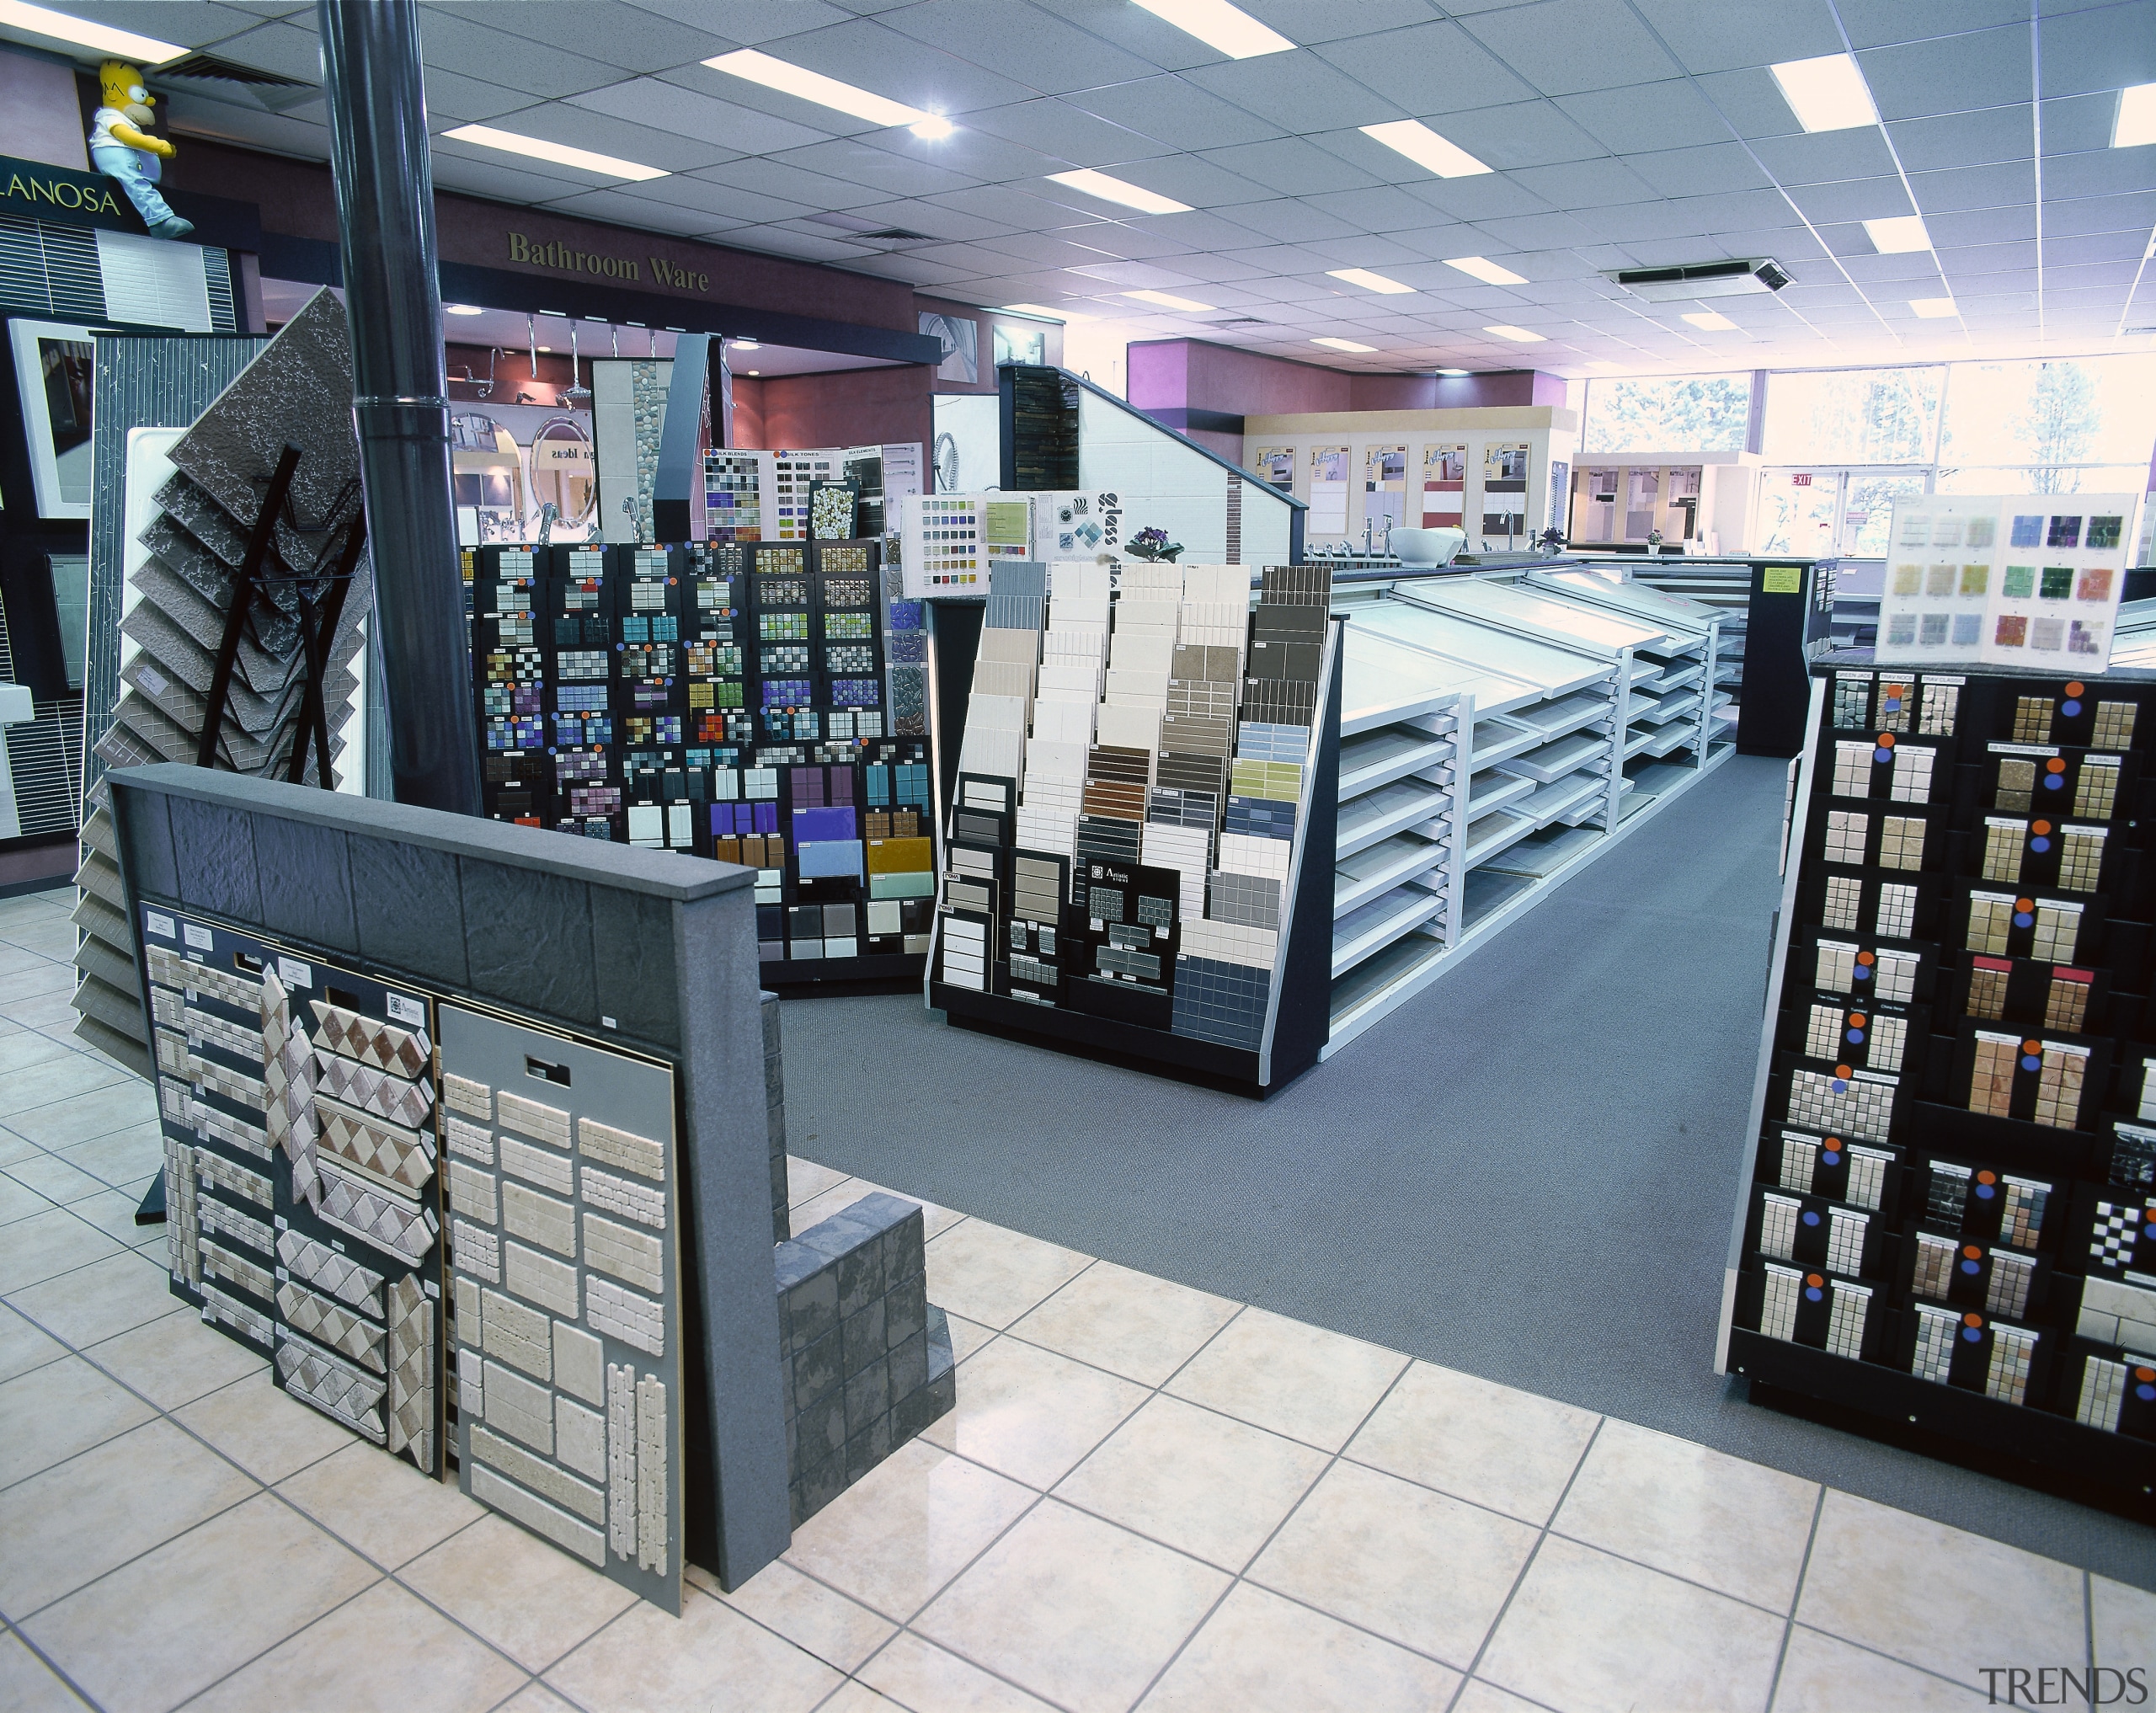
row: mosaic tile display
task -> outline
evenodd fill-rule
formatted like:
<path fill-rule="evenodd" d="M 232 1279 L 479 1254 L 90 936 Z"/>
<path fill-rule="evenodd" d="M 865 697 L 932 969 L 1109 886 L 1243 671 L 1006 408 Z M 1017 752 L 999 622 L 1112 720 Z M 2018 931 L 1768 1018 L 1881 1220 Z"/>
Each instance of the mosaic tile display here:
<path fill-rule="evenodd" d="M 1759 1143 L 1746 1214 L 1730 1358 L 1747 1374 L 1940 1433 L 2003 1445 L 1983 1411 L 2017 1410 L 2016 1454 L 2137 1489 L 2156 1469 L 2156 1249 L 2143 1241 L 2156 1201 L 2156 1086 L 2138 1038 L 2153 931 L 2137 865 L 2146 861 L 2139 683 L 1834 669 L 1811 744 Z M 1854 1381 L 1756 1354 L 1752 1333 L 1860 1364 Z"/>

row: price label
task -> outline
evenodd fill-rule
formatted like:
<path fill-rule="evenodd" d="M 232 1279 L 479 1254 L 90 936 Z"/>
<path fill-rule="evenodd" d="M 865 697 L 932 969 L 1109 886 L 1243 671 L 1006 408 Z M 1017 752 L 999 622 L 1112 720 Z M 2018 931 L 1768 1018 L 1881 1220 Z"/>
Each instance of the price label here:
<path fill-rule="evenodd" d="M 393 1021 L 414 1027 L 424 1027 L 425 1017 L 424 1007 L 421 1002 L 408 996 L 392 992 L 387 995 L 387 1009 L 389 1017 Z"/>
<path fill-rule="evenodd" d="M 312 972 L 310 964 L 280 955 L 277 960 L 277 970 L 280 979 L 288 988 L 312 988 Z"/>
<path fill-rule="evenodd" d="M 145 927 L 147 933 L 168 940 L 177 937 L 177 926 L 172 915 L 153 910 L 145 911 Z"/>
<path fill-rule="evenodd" d="M 208 928 L 192 923 L 184 924 L 184 937 L 186 946 L 206 952 L 214 948 L 214 937 Z"/>

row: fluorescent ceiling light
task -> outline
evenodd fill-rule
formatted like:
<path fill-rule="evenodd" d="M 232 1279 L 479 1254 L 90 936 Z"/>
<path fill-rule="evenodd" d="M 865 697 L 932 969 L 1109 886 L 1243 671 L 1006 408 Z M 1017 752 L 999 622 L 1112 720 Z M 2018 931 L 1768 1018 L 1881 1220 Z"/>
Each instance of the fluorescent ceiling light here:
<path fill-rule="evenodd" d="M 1919 215 L 1867 221 L 1861 222 L 1877 251 L 1882 254 L 1922 252 L 1932 248 L 1924 221 Z"/>
<path fill-rule="evenodd" d="M 750 339 L 742 338 L 730 341 L 738 350 L 755 350 L 761 349 L 760 341 Z"/>
<path fill-rule="evenodd" d="M 649 180 L 669 176 L 666 171 L 627 160 L 475 124 L 459 126 L 441 133 L 448 138 L 611 177 L 638 181 Z"/>
<path fill-rule="evenodd" d="M 1787 104 L 1806 132 L 1822 132 L 1879 123 L 1879 117 L 1864 75 L 1851 55 L 1841 54 L 1774 64 L 1769 67 Z"/>
<path fill-rule="evenodd" d="M 1093 169 L 1081 169 L 1048 175 L 1051 180 L 1103 200 L 1150 214 L 1165 214 L 1190 211 L 1190 205 Z"/>
<path fill-rule="evenodd" d="M 1312 344 L 1345 352 L 1364 354 L 1373 353 L 1377 348 L 1337 337 L 1317 337 L 1311 339 Z"/>
<path fill-rule="evenodd" d="M 1451 377 L 1463 377 L 1470 376 L 1473 371 L 1460 368 L 1439 368 L 1435 371 L 1438 376 Z"/>
<path fill-rule="evenodd" d="M 1412 294 L 1415 288 L 1370 270 L 1360 269 L 1328 270 L 1329 276 L 1374 292 L 1387 295 Z"/>
<path fill-rule="evenodd" d="M 1445 264 L 1492 285 L 1509 286 L 1528 283 L 1524 277 L 1479 255 L 1445 259 Z"/>
<path fill-rule="evenodd" d="M 1217 307 L 1164 292 L 1145 290 L 1126 291 L 1121 295 L 1167 308 L 1193 312 L 1212 312 Z"/>
<path fill-rule="evenodd" d="M 148 67 L 173 59 L 189 51 L 185 47 L 14 0 L 0 0 L 0 23 L 34 34 L 94 49 Z"/>
<path fill-rule="evenodd" d="M 1002 307 L 1006 312 L 1022 314 L 1070 323 L 1090 323 L 1099 318 L 1094 316 L 1065 309 L 1059 309 L 1028 303 L 1017 303 Z"/>
<path fill-rule="evenodd" d="M 1909 307 L 1914 314 L 1921 318 L 1951 318 L 1958 313 L 1956 302 L 1951 296 L 1909 300 Z"/>
<path fill-rule="evenodd" d="M 2156 143 L 2156 82 L 2129 87 L 2121 90 L 2111 142 L 2112 147 L 2126 147 Z"/>
<path fill-rule="evenodd" d="M 481 307 L 462 304 L 449 304 L 444 306 L 444 312 L 451 315 L 468 317 L 482 314 L 483 311 Z"/>
<path fill-rule="evenodd" d="M 1297 45 L 1225 0 L 1135 0 L 1140 7 L 1230 58 L 1240 60 L 1293 50 Z"/>
<path fill-rule="evenodd" d="M 707 67 L 883 126 L 908 126 L 919 136 L 930 139 L 949 135 L 953 126 L 943 117 L 877 94 L 753 50 L 744 49 L 702 61 Z"/>
<path fill-rule="evenodd" d="M 1440 177 L 1450 178 L 1491 173 L 1487 165 L 1416 120 L 1362 126 L 1363 132 Z"/>
<path fill-rule="evenodd" d="M 1710 311 L 1701 311 L 1683 314 L 1681 319 L 1694 326 L 1708 331 L 1731 331 L 1737 329 L 1737 324 L 1720 312 Z"/>
<path fill-rule="evenodd" d="M 1534 343 L 1545 342 L 1545 336 L 1519 327 L 1506 324 L 1498 324 L 1486 327 L 1482 330 L 1486 333 L 1516 343 Z"/>

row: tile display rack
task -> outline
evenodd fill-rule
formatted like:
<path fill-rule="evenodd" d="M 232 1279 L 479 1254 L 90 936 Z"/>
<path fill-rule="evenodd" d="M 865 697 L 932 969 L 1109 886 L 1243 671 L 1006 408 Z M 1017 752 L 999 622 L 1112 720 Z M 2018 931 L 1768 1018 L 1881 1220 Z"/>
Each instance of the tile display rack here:
<path fill-rule="evenodd" d="M 1124 563 L 1113 593 L 1106 565 L 997 560 L 989 565 L 987 600 L 947 835 L 926 1002 L 952 1021 L 1262 1093 L 1282 1086 L 1317 1060 L 1325 1039 L 1331 852 L 1340 760 L 1341 627 L 1329 617 L 1330 573 L 1323 567 L 1275 567 L 1261 573 L 1254 605 L 1246 568 Z"/>
<path fill-rule="evenodd" d="M 931 933 L 937 832 L 920 604 L 888 599 L 877 542 L 729 543 L 684 548 L 485 547 L 465 554 L 487 814 L 643 848 L 680 851 L 756 867 L 759 944 L 766 982 L 786 988 L 920 979 Z"/>
<path fill-rule="evenodd" d="M 1815 672 L 1758 1065 L 1726 1277 L 1716 1369 L 1878 1425 L 2036 1485 L 2063 1485 L 2146 1517 L 2156 1508 L 2156 1034 L 2148 1001 L 2156 881 L 2144 830 L 2156 806 L 2156 776 L 2144 765 L 2156 721 L 2156 675 L 2120 670 L 2083 683 L 1978 670 L 1923 674 L 1833 664 Z"/>
<path fill-rule="evenodd" d="M 1568 569 L 1396 581 L 1371 598 L 1347 602 L 1328 1056 L 1442 975 L 1462 956 L 1639 819 L 1732 753 L 1706 686 L 1723 673 L 1721 613 L 1595 571 Z"/>

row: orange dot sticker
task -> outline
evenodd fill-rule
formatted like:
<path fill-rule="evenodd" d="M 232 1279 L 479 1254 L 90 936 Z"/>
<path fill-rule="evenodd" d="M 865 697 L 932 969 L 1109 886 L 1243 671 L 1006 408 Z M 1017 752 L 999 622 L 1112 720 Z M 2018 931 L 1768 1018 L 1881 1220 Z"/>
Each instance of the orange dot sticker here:
<path fill-rule="evenodd" d="M 1997 1174 L 1990 1170 L 1983 1170 L 1977 1174 L 1978 1183 L 1988 1185 L 1997 1182 Z"/>
<path fill-rule="evenodd" d="M 1839 1151 L 1843 1145 L 1840 1138 L 1830 1135 L 1826 1138 L 1823 1145 L 1828 1151 Z"/>
<path fill-rule="evenodd" d="M 1964 1258 L 1970 1260 L 1980 1260 L 1982 1252 L 1979 1246 L 1973 1245 L 1966 1245 L 1961 1251 Z"/>
<path fill-rule="evenodd" d="M 2143 1383 L 2156 1381 L 2156 1368 L 2143 1366 L 2137 1368 L 2134 1371 L 2135 1379 L 2139 1382 Z"/>
<path fill-rule="evenodd" d="M 2079 697 L 2084 694 L 2084 686 L 2079 681 L 2069 680 L 2065 686 L 2065 692 L 2068 697 Z"/>
<path fill-rule="evenodd" d="M 2031 831 L 2036 835 L 2041 836 L 2048 835 L 2052 830 L 2052 824 L 2048 820 L 2039 819 L 2031 823 Z"/>
<path fill-rule="evenodd" d="M 2033 910 L 2033 899 L 2029 898 L 2017 898 L 2015 902 L 2015 911 L 2025 913 Z"/>
<path fill-rule="evenodd" d="M 1964 1325 L 1972 1327 L 1980 1327 L 1983 1323 L 1982 1315 L 1973 1311 L 1963 1315 L 1962 1321 Z"/>
<path fill-rule="evenodd" d="M 2046 761 L 2046 771 L 2053 774 L 2060 774 L 2064 771 L 2066 764 L 2063 759 L 2053 757 Z"/>
<path fill-rule="evenodd" d="M 1850 1012 L 1848 1020 L 1850 1027 L 1860 1028 L 1865 1027 L 1866 1020 L 1865 1014 L 1859 1012 Z"/>
<path fill-rule="evenodd" d="M 2041 1053 L 2042 1044 L 2036 1038 L 2027 1038 L 2021 1043 L 2022 1051 L 2025 1054 L 2036 1054 Z"/>
<path fill-rule="evenodd" d="M 1845 1081 L 1849 1080 L 1852 1074 L 1850 1066 L 1845 1064 L 1841 1064 L 1835 1066 L 1834 1074 L 1837 1078 Z"/>
<path fill-rule="evenodd" d="M 1890 749 L 1894 746 L 1895 738 L 1892 733 L 1881 733 L 1877 739 L 1877 745 L 1881 748 Z"/>
<path fill-rule="evenodd" d="M 1869 967 L 1876 963 L 1876 954 L 1869 951 L 1858 953 L 1855 961 L 1860 965 Z"/>
<path fill-rule="evenodd" d="M 1822 1275 L 1816 1273 L 1808 1273 L 1806 1278 L 1806 1282 L 1808 1286 L 1815 1289 L 1822 1285 L 1824 1282 Z"/>

